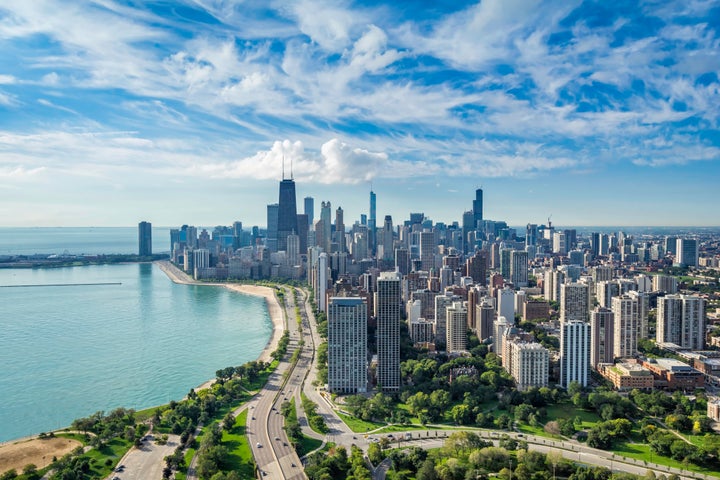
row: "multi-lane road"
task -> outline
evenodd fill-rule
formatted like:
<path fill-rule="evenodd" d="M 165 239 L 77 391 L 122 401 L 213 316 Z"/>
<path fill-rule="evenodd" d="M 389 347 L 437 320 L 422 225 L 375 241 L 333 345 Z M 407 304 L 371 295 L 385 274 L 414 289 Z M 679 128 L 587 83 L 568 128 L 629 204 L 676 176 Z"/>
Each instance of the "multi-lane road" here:
<path fill-rule="evenodd" d="M 307 318 L 305 302 L 298 305 L 302 319 L 302 330 L 296 320 L 293 289 L 286 287 L 283 307 L 286 313 L 287 329 L 290 333 L 290 341 L 287 354 L 282 360 L 262 390 L 257 394 L 256 399 L 251 403 L 248 424 L 248 437 L 260 475 L 275 479 L 306 479 L 299 457 L 291 445 L 284 429 L 284 419 L 280 412 L 282 404 L 294 398 L 297 406 L 300 402 L 300 393 L 303 382 L 311 366 L 314 353 L 314 341 Z M 296 349 L 301 349 L 296 364 L 291 364 L 290 360 Z"/>

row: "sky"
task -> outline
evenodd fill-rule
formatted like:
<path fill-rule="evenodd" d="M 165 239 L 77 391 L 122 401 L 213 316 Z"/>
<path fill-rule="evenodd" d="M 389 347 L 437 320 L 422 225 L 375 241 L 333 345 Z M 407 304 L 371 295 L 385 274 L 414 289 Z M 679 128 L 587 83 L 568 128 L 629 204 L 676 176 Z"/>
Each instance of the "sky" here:
<path fill-rule="evenodd" d="M 720 225 L 720 0 L 639 1 L 497 0 L 439 2 L 398 0 L 392 2 L 187 0 L 183 1 L 0 1 L 0 226 L 131 226 L 144 219 L 158 225 L 266 225 L 266 204 L 278 202 L 278 184 L 283 175 L 296 179 L 299 214 L 304 196 L 314 196 L 317 219 L 321 200 L 343 208 L 347 226 L 369 211 L 369 190 L 377 194 L 377 216 L 392 215 L 396 224 L 417 211 L 436 221 L 450 223 L 472 208 L 475 188 L 484 189 L 485 217 L 517 225 L 546 222 L 551 215 L 554 225 Z"/>

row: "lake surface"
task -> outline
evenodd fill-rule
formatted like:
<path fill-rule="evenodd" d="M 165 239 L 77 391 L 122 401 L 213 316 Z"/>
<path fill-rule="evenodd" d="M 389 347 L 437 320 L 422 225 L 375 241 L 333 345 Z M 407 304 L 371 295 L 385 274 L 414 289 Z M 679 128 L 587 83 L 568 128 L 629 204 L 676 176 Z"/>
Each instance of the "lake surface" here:
<path fill-rule="evenodd" d="M 139 409 L 179 400 L 192 388 L 215 376 L 215 371 L 226 366 L 243 364 L 258 357 L 270 337 L 272 327 L 264 299 L 240 294 L 221 287 L 173 284 L 159 268 L 149 263 L 45 269 L 0 269 L 0 285 L 46 285 L 0 288 L 0 442 L 67 426 L 75 419 L 101 410 L 108 411 L 120 406 Z M 46 286 L 50 284 L 74 284 L 119 283 L 111 285 Z"/>
<path fill-rule="evenodd" d="M 0 256 L 7 255 L 11 256 L 15 255 L 52 254 L 61 255 L 65 253 L 74 255 L 115 254 L 138 254 L 138 227 L 0 227 Z M 152 227 L 152 241 L 153 253 L 170 252 L 170 228 L 164 227 Z"/>

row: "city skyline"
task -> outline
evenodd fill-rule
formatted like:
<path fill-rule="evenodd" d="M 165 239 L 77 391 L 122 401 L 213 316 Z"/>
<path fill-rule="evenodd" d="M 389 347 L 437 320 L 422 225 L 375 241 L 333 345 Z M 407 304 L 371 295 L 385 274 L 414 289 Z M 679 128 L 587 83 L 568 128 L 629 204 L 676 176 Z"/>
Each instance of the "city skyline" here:
<path fill-rule="evenodd" d="M 298 199 L 308 196 L 343 209 L 346 226 L 369 212 L 369 191 L 377 193 L 377 218 L 391 215 L 395 223 L 417 211 L 438 222 L 462 221 L 462 212 L 472 210 L 475 189 L 483 188 L 483 217 L 520 225 L 530 223 L 581 226 L 717 226 L 718 191 L 712 180 L 720 176 L 717 96 L 720 11 L 714 2 L 630 2 L 610 7 L 591 2 L 517 1 L 460 2 L 423 8 L 408 2 L 381 3 L 302 1 L 291 4 L 256 2 L 174 2 L 159 4 L 27 2 L 0 2 L 0 226 L 130 226 L 142 218 L 157 225 L 265 224 L 266 205 L 277 202 L 277 182 L 282 179 L 282 159 L 292 163 Z"/>

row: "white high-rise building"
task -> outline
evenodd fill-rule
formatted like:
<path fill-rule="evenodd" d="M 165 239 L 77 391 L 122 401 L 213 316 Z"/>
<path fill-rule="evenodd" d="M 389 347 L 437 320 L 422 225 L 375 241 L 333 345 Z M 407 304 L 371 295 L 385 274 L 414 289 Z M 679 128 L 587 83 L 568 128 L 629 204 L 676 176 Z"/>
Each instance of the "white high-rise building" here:
<path fill-rule="evenodd" d="M 328 305 L 328 388 L 330 392 L 345 394 L 364 393 L 367 389 L 367 305 L 364 299 L 349 297 L 332 297 Z"/>
<path fill-rule="evenodd" d="M 590 324 L 583 321 L 575 320 L 561 322 L 560 358 L 561 376 L 561 385 L 567 389 L 571 382 L 576 382 L 583 387 L 587 387 L 590 362 L 590 355 L 591 333 Z"/>
<path fill-rule="evenodd" d="M 514 324 L 515 320 L 515 294 L 513 290 L 507 287 L 497 292 L 498 300 L 498 316 L 504 316 L 508 322 Z"/>
<path fill-rule="evenodd" d="M 589 318 L 589 289 L 588 285 L 580 283 L 561 284 L 560 307 L 560 320 L 563 322 L 578 321 L 587 322 Z"/>
<path fill-rule="evenodd" d="M 676 294 L 658 298 L 656 339 L 657 343 L 673 343 L 687 349 L 698 350 L 705 348 L 705 324 L 704 301 L 701 297 Z"/>
<path fill-rule="evenodd" d="M 467 351 L 467 307 L 461 302 L 454 302 L 452 305 L 447 307 L 446 312 L 447 323 L 446 342 L 446 351 L 449 353 L 458 353 Z"/>
<path fill-rule="evenodd" d="M 379 388 L 383 391 L 397 391 L 400 387 L 400 335 L 401 275 L 396 272 L 381 272 L 377 282 L 377 290 L 375 294 L 375 307 L 377 343 L 377 381 Z"/>
<path fill-rule="evenodd" d="M 407 302 L 408 320 L 410 322 L 416 321 L 422 317 L 422 302 L 419 298 L 415 300 L 410 300 Z"/>
<path fill-rule="evenodd" d="M 618 358 L 633 357 L 637 352 L 639 325 L 638 311 L 639 309 L 638 301 L 628 295 L 623 295 L 612 298 L 612 310 L 614 318 L 613 333 L 613 357 Z"/>
<path fill-rule="evenodd" d="M 319 255 L 317 263 L 317 270 L 316 274 L 317 282 L 317 287 L 315 291 L 317 296 L 316 300 L 319 310 L 323 312 L 327 312 L 326 297 L 326 293 L 328 289 L 328 279 L 330 278 L 329 271 L 329 259 L 327 253 L 324 252 Z"/>
<path fill-rule="evenodd" d="M 518 390 L 523 391 L 533 387 L 541 388 L 548 385 L 549 369 L 549 351 L 538 343 L 531 343 L 520 341 L 508 342 L 508 355 L 512 357 L 511 366 L 510 375 L 515 379 Z"/>
<path fill-rule="evenodd" d="M 507 321 L 505 317 L 500 316 L 496 318 L 493 327 L 493 350 L 498 356 L 502 357 L 503 353 L 502 348 L 502 340 L 504 336 L 506 331 L 514 325 Z"/>
<path fill-rule="evenodd" d="M 613 334 L 614 320 L 614 316 L 612 310 L 601 307 L 597 307 L 591 313 L 591 347 L 590 345 L 591 368 L 597 368 L 598 363 L 613 363 L 613 344 L 614 338 Z"/>

